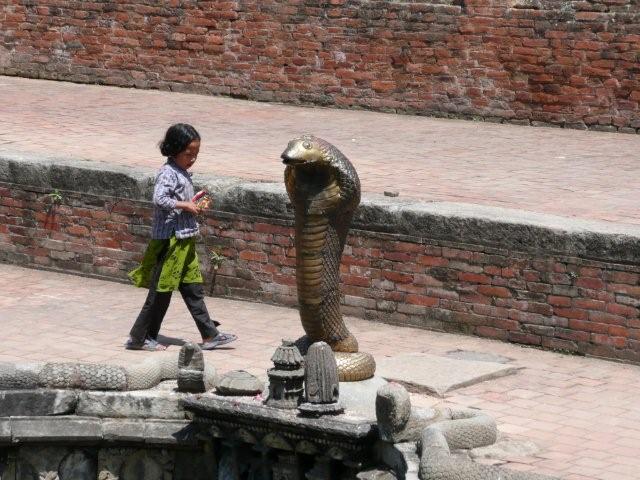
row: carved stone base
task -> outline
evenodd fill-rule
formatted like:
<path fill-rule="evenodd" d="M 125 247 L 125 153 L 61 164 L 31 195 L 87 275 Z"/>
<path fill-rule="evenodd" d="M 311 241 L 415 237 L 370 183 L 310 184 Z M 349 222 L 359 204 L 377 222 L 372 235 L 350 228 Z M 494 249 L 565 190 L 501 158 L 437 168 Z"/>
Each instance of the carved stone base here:
<path fill-rule="evenodd" d="M 344 407 L 340 402 L 334 403 L 330 403 L 322 404 L 306 402 L 298 406 L 298 409 L 302 414 L 311 416 L 332 415 L 336 415 L 341 413 L 344 411 Z"/>

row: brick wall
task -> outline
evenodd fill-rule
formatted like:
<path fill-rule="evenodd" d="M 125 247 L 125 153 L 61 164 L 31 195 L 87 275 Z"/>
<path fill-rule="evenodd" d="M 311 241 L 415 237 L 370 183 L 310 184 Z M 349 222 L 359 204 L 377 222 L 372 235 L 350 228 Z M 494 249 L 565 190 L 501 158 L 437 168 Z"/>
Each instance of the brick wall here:
<path fill-rule="evenodd" d="M 640 362 L 640 266 L 547 253 L 523 251 L 364 230 L 352 230 L 341 266 L 343 313 L 372 320 L 444 331 L 460 332 L 552 349 Z M 150 203 L 143 201 L 63 191 L 63 204 L 51 207 L 50 189 L 0 182 L 0 261 L 122 279 L 140 258 L 150 234 Z M 215 291 L 218 295 L 295 306 L 295 256 L 291 220 L 218 211 L 207 217 L 200 246 L 201 262 L 206 270 L 206 249 L 218 246 L 227 258 L 217 273 Z"/>
<path fill-rule="evenodd" d="M 508 122 L 636 132 L 640 125 L 639 107 L 640 5 L 634 0 L 414 0 L 408 1 L 330 0 L 146 1 L 90 2 L 75 0 L 7 0 L 0 5 L 0 74 L 212 93 L 261 100 L 363 108 L 434 115 L 469 117 Z"/>

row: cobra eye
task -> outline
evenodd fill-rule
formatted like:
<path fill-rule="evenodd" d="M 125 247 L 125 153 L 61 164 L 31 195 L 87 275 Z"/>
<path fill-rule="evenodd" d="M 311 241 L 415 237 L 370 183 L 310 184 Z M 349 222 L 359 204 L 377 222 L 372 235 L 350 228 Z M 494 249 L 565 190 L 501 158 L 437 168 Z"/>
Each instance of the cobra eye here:
<path fill-rule="evenodd" d="M 302 142 L 304 143 L 302 144 L 305 149 L 310 149 L 311 147 L 311 143 L 307 141 L 304 141 L 306 142 Z"/>

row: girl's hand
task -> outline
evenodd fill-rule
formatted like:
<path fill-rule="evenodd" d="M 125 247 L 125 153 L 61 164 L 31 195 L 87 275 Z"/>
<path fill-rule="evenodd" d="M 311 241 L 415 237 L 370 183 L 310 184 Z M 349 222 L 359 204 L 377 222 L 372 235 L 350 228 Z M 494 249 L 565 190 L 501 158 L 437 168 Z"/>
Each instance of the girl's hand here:
<path fill-rule="evenodd" d="M 184 211 L 186 211 L 195 215 L 199 215 L 201 213 L 201 209 L 193 202 L 186 202 L 180 201 L 176 203 L 176 209 L 181 209 Z"/>

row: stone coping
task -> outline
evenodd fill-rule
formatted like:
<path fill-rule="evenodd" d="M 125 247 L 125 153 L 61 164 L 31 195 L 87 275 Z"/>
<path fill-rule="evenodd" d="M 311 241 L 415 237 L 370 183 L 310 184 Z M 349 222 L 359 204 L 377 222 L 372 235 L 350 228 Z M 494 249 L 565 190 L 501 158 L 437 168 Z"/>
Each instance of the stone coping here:
<path fill-rule="evenodd" d="M 186 410 L 193 413 L 196 419 L 201 418 L 209 418 L 218 421 L 232 420 L 247 425 L 265 425 L 275 428 L 279 431 L 289 429 L 304 431 L 306 435 L 312 436 L 316 435 L 348 438 L 352 441 L 368 441 L 378 433 L 374 422 L 357 416 L 353 417 L 345 414 L 335 416 L 307 417 L 300 415 L 297 409 L 279 409 L 266 406 L 260 401 L 247 397 L 231 397 L 225 398 L 207 394 L 199 396 L 186 398 L 180 402 Z"/>
<path fill-rule="evenodd" d="M 56 416 L 0 417 L 0 445 L 8 445 L 28 443 L 65 443 L 102 444 L 115 443 L 122 444 L 175 446 L 192 447 L 198 444 L 197 434 L 200 430 L 188 420 L 140 419 L 119 419 L 71 416 Z"/>
<path fill-rule="evenodd" d="M 421 202 L 369 194 L 364 196 L 354 218 L 353 228 L 370 232 L 389 233 L 514 251 L 552 254 L 626 264 L 640 264 L 640 226 L 636 225 L 574 219 L 519 210 L 450 202 Z M 144 201 L 150 200 L 155 172 L 83 159 L 73 159 L 16 152 L 0 153 L 0 182 L 38 188 L 47 191 L 55 189 Z M 217 177 L 194 174 L 196 188 L 206 187 L 212 194 L 217 212 L 255 216 L 287 223 L 292 221 L 293 215 L 283 183 L 254 182 L 231 177 Z"/>

